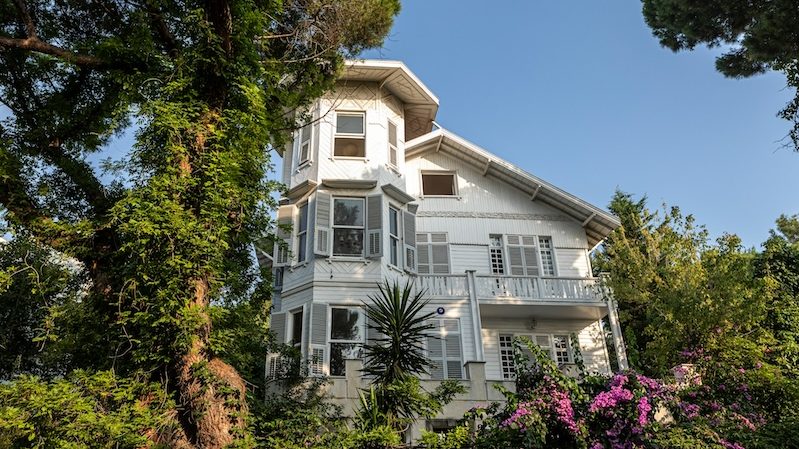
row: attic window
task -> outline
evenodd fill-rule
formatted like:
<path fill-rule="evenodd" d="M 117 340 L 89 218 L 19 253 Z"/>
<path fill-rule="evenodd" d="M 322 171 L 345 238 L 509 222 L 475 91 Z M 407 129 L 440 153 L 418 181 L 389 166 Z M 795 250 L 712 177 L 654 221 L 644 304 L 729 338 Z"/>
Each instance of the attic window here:
<path fill-rule="evenodd" d="M 453 196 L 457 195 L 457 190 L 455 180 L 455 173 L 447 172 L 422 172 L 422 192 L 424 196 Z"/>
<path fill-rule="evenodd" d="M 339 157 L 352 157 L 365 158 L 365 112 L 336 112 L 336 129 L 334 149 L 334 156 Z"/>

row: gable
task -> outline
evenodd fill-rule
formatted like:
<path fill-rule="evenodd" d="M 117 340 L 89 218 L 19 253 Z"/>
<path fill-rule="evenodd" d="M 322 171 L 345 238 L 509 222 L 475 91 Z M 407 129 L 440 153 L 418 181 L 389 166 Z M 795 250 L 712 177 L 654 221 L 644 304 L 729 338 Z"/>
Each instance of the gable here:
<path fill-rule="evenodd" d="M 469 167 L 469 178 L 473 180 L 475 171 L 483 178 L 494 180 L 493 189 L 498 192 L 514 192 L 508 196 L 517 199 L 519 195 L 538 207 L 544 206 L 577 223 L 583 228 L 590 246 L 595 246 L 620 225 L 619 221 L 611 214 L 525 171 L 468 141 L 443 129 L 438 129 L 406 143 L 406 162 L 409 166 L 435 163 L 436 159 L 429 154 L 437 154 L 450 158 L 448 164 L 456 164 L 462 167 Z M 475 193 L 486 183 L 472 182 L 475 186 L 466 185 L 469 190 L 473 188 Z M 420 157 L 428 162 L 410 163 Z M 410 178 L 408 184 L 409 192 L 414 183 Z M 506 186 L 500 189 L 499 185 Z"/>

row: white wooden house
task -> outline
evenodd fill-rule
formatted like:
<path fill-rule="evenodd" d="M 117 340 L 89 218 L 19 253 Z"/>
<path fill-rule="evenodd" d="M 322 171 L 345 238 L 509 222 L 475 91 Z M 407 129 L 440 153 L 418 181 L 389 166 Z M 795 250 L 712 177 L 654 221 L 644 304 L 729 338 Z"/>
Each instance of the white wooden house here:
<path fill-rule="evenodd" d="M 331 376 L 330 394 L 350 411 L 364 382 L 360 377 L 361 346 L 369 336 L 360 305 L 377 292 L 376 282 L 409 279 L 428 293 L 439 337 L 428 341 L 428 355 L 436 364 L 428 383 L 447 378 L 465 380 L 470 392 L 449 407 L 441 418 L 457 418 L 475 402 L 498 398 L 490 384 L 509 382 L 513 377 L 510 343 L 514 336 L 527 335 L 550 352 L 563 369 L 572 370 L 578 349 L 588 370 L 607 374 L 611 367 L 600 321 L 608 315 L 617 345 L 622 346 L 613 301 L 607 301 L 591 271 L 589 252 L 620 224 L 616 218 L 435 124 L 438 99 L 401 61 L 350 61 L 335 90 L 317 101 L 310 110 L 308 123 L 283 150 L 283 181 L 290 188 L 278 212 L 278 223 L 292 225 L 292 233 L 282 233 L 290 251 L 279 249 L 263 258 L 272 263 L 276 280 L 272 329 L 278 340 L 295 345 L 311 363 L 311 373 Z M 623 348 L 617 352 L 621 367 L 626 365 Z M 267 375 L 276 362 L 267 361 Z"/>

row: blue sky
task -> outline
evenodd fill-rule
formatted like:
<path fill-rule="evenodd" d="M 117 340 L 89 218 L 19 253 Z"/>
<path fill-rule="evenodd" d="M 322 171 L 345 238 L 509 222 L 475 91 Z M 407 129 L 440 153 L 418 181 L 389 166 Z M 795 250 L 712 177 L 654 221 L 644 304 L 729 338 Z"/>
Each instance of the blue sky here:
<path fill-rule="evenodd" d="M 649 197 L 651 207 L 666 202 L 692 214 L 716 236 L 728 231 L 741 235 L 746 246 L 760 246 L 779 213 L 799 213 L 799 155 L 782 147 L 781 139 L 788 133 L 789 123 L 775 116 L 794 93 L 785 88 L 785 78 L 777 73 L 741 80 L 726 79 L 714 70 L 715 51 L 704 49 L 676 54 L 660 47 L 642 19 L 640 2 L 521 1 L 488 3 L 472 0 L 403 1 L 403 9 L 383 49 L 365 53 L 363 57 L 403 60 L 441 100 L 437 123 L 550 182 L 597 205 L 605 208 L 616 188 Z"/>

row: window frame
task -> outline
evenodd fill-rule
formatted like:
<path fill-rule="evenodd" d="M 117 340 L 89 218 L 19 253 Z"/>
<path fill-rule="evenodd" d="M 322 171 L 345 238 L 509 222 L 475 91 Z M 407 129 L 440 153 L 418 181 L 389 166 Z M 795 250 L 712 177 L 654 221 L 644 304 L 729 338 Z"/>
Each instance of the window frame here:
<path fill-rule="evenodd" d="M 291 325 L 289 326 L 290 334 L 291 341 L 289 343 L 295 348 L 301 348 L 302 344 L 302 337 L 304 330 L 304 316 L 305 312 L 304 307 L 298 307 L 298 308 L 291 310 L 288 315 L 290 317 Z M 299 342 L 294 340 L 294 335 L 295 327 L 299 322 L 300 336 Z M 297 315 L 299 315 L 299 320 L 297 319 Z"/>
<path fill-rule="evenodd" d="M 366 197 L 346 196 L 332 196 L 331 201 L 331 224 L 330 228 L 331 236 L 331 246 L 330 257 L 336 259 L 345 259 L 364 260 L 366 256 L 366 221 L 367 217 L 366 212 Z M 335 207 L 337 200 L 360 200 L 362 204 L 361 211 L 361 220 L 362 224 L 360 226 L 348 225 L 337 225 L 335 218 Z M 336 254 L 336 229 L 353 229 L 361 231 L 361 252 L 359 255 L 349 254 Z"/>
<path fill-rule="evenodd" d="M 388 265 L 401 270 L 402 269 L 404 248 L 401 242 L 401 209 L 389 203 L 389 207 L 387 233 L 389 237 L 388 256 Z M 391 234 L 391 229 L 392 211 L 395 215 L 396 225 L 396 234 Z M 392 246 L 396 243 L 396 247 Z M 396 251 L 392 254 L 392 250 Z"/>
<path fill-rule="evenodd" d="M 363 160 L 367 157 L 366 133 L 367 129 L 366 110 L 336 110 L 333 122 L 333 142 L 331 154 L 332 158 L 336 159 Z M 345 139 L 359 139 L 363 141 L 363 156 L 356 156 L 336 155 L 336 140 L 340 138 Z M 355 116 L 358 115 L 362 117 L 363 133 L 342 133 L 338 132 L 338 120 L 339 116 Z"/>
<path fill-rule="evenodd" d="M 306 263 L 308 259 L 308 231 L 310 216 L 309 217 L 310 208 L 308 202 L 305 202 L 297 207 L 298 212 L 297 225 L 297 263 L 300 264 Z M 302 229 L 302 225 L 303 219 L 302 214 L 303 208 L 305 212 L 305 230 Z"/>
<path fill-rule="evenodd" d="M 303 168 L 306 166 L 310 165 L 312 159 L 311 155 L 314 141 L 314 121 L 312 120 L 301 127 L 298 131 L 297 164 L 297 169 Z M 307 154 L 305 158 L 303 158 L 303 147 L 306 142 L 303 138 L 304 136 L 304 132 L 307 127 L 309 135 L 307 141 Z"/>
<path fill-rule="evenodd" d="M 502 380 L 511 380 L 515 379 L 515 361 L 512 357 L 507 365 L 503 363 L 503 351 L 510 351 L 511 357 L 513 356 L 512 343 L 516 338 L 523 337 L 528 337 L 531 341 L 542 349 L 548 352 L 550 359 L 558 366 L 575 363 L 574 350 L 572 343 L 571 332 L 531 333 L 523 333 L 498 331 L 497 336 L 497 347 L 499 370 Z M 558 361 L 558 356 L 555 341 L 555 337 L 565 337 L 568 361 L 562 362 Z M 548 341 L 548 346 L 542 346 L 537 343 L 537 337 L 546 337 Z M 502 339 L 509 336 L 511 337 L 510 347 L 503 347 Z M 509 374 L 506 377 L 506 366 Z"/>
<path fill-rule="evenodd" d="M 359 357 L 363 359 L 363 346 L 366 340 L 366 316 L 362 307 L 356 305 L 346 304 L 331 304 L 328 308 L 326 344 L 326 358 L 327 372 L 330 377 L 342 377 L 346 376 L 346 371 L 342 374 L 333 374 L 332 365 L 331 361 L 333 356 L 332 345 L 337 344 L 354 344 L 359 345 Z M 334 339 L 332 335 L 333 333 L 333 311 L 336 309 L 355 310 L 358 314 L 358 321 L 356 325 L 359 330 L 359 339 Z"/>
<path fill-rule="evenodd" d="M 506 242 L 503 234 L 489 234 L 489 262 L 492 276 L 505 276 L 507 272 L 506 266 L 507 266 L 505 259 L 505 252 Z M 494 239 L 496 239 L 499 245 L 494 245 Z M 495 254 L 499 256 L 496 259 Z M 495 259 L 497 263 L 495 265 Z"/>
<path fill-rule="evenodd" d="M 393 121 L 389 119 L 387 122 L 388 123 L 386 131 L 387 131 L 388 162 L 388 166 L 391 168 L 398 169 L 399 165 L 398 161 L 399 157 L 399 128 L 397 124 Z M 394 128 L 394 137 L 395 141 L 392 145 L 391 140 L 391 129 L 392 125 Z M 392 163 L 392 151 L 393 149 L 395 161 Z"/>
<path fill-rule="evenodd" d="M 551 278 L 558 277 L 558 268 L 555 247 L 552 236 L 542 235 L 535 235 L 537 243 L 539 270 L 539 276 L 543 278 Z M 552 261 L 552 274 L 544 274 L 544 252 L 542 243 L 542 239 L 547 239 L 549 244 L 548 252 L 550 253 Z"/>
<path fill-rule="evenodd" d="M 453 198 L 460 199 L 458 181 L 458 173 L 454 170 L 420 170 L 419 179 L 421 198 Z M 446 195 L 426 194 L 424 191 L 424 175 L 448 175 L 452 176 L 452 187 L 453 195 Z"/>

